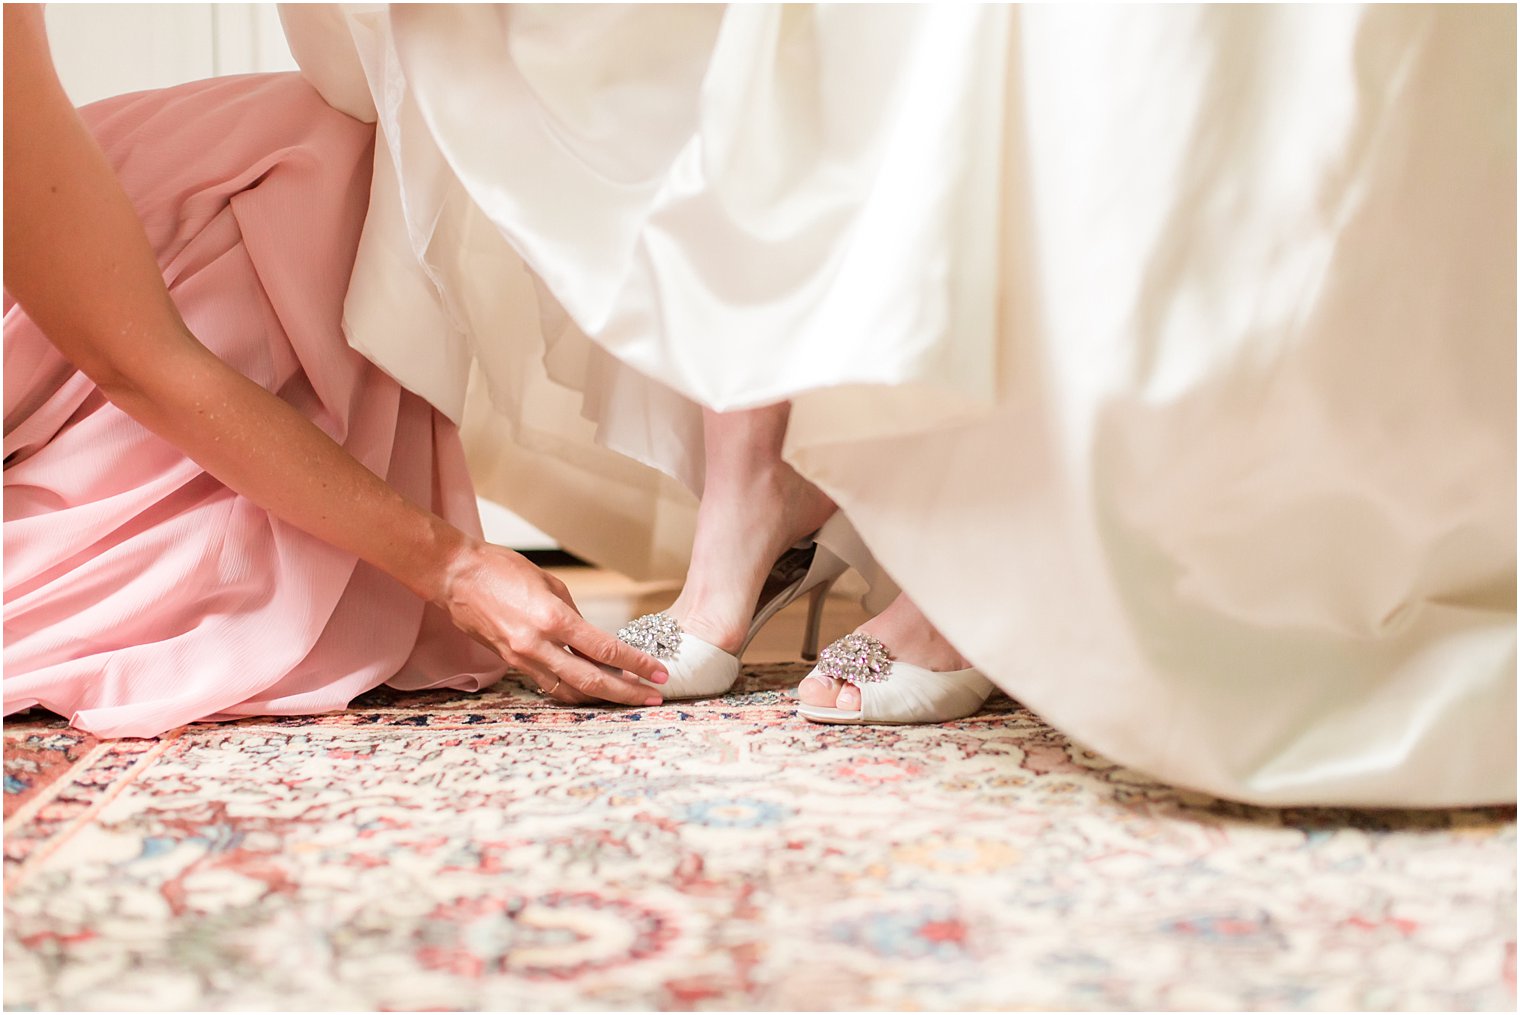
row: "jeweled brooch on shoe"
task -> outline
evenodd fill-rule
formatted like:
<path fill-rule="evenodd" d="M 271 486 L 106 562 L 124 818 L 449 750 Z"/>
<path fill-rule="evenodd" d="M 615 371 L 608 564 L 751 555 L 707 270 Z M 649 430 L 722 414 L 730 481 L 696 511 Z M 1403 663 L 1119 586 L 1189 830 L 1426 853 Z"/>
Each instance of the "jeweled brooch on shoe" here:
<path fill-rule="evenodd" d="M 867 634 L 856 632 L 834 641 L 819 654 L 815 670 L 823 675 L 855 684 L 878 682 L 888 679 L 891 669 L 892 661 L 885 646 L 875 638 Z"/>
<path fill-rule="evenodd" d="M 657 659 L 667 660 L 675 658 L 681 644 L 682 632 L 678 623 L 664 613 L 655 613 L 642 616 L 630 622 L 617 632 L 618 639 Z"/>

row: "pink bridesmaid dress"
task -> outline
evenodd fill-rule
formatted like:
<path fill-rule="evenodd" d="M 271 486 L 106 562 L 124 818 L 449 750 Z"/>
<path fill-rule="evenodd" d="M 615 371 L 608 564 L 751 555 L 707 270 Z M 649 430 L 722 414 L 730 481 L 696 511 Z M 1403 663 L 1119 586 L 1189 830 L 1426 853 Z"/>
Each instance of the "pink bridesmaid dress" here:
<path fill-rule="evenodd" d="M 283 521 L 236 493 L 112 405 L 7 296 L 4 321 L 4 698 L 6 714 L 39 705 L 100 736 L 153 736 L 186 722 L 333 711 L 375 686 L 480 688 L 500 678 L 505 665 L 390 577 Z M 224 78 L 113 98 L 81 110 L 143 221 L 171 294 L 190 329 L 223 360 L 295 407 L 404 496 L 479 535 L 473 491 L 455 425 L 349 347 L 341 331 L 342 307 L 369 195 L 374 129 L 330 108 L 297 74 Z"/>

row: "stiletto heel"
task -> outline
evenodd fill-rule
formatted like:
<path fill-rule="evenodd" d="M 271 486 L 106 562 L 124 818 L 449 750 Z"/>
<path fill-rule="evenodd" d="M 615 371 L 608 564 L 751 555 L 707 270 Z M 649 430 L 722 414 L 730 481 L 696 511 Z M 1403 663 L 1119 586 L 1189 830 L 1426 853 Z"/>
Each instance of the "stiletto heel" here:
<path fill-rule="evenodd" d="M 813 593 L 804 645 L 805 651 L 817 650 L 817 623 L 821 619 L 822 595 L 850 566 L 824 544 L 840 538 L 840 530 L 848 530 L 848 524 L 838 512 L 811 538 L 792 547 L 775 563 L 763 586 L 752 622 L 736 654 L 730 654 L 682 630 L 677 621 L 662 612 L 636 618 L 617 632 L 617 638 L 666 663 L 669 681 L 662 685 L 650 685 L 667 700 L 718 696 L 728 691 L 738 679 L 742 654 L 763 626 L 773 617 L 805 594 Z"/>
<path fill-rule="evenodd" d="M 833 580 L 817 586 L 811 593 L 801 653 L 802 660 L 809 662 L 816 662 L 818 655 L 818 648 L 821 626 L 822 615 L 828 593 L 833 585 Z"/>

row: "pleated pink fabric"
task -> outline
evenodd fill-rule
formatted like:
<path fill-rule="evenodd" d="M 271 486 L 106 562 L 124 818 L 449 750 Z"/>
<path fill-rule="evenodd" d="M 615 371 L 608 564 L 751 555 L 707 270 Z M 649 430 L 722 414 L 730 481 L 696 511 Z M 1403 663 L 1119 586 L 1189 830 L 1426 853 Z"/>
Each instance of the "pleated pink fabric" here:
<path fill-rule="evenodd" d="M 477 689 L 501 677 L 505 665 L 390 577 L 277 518 L 229 489 L 111 404 L 7 297 L 4 321 L 4 697 L 6 714 L 39 704 L 98 736 L 151 736 L 195 720 L 335 711 L 379 684 Z M 367 204 L 374 129 L 334 110 L 295 74 L 218 79 L 106 100 L 81 111 L 139 211 L 170 291 L 190 329 L 223 360 L 295 407 L 405 496 L 473 534 L 480 533 L 473 492 L 455 426 L 350 348 L 341 333 L 342 305 Z"/>

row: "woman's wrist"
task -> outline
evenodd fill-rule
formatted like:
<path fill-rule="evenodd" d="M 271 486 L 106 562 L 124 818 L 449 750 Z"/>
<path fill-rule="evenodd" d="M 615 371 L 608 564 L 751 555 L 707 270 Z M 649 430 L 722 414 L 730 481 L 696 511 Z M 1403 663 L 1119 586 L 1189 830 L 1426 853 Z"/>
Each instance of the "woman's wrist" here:
<path fill-rule="evenodd" d="M 462 576 L 471 571 L 478 563 L 482 542 L 435 515 L 430 515 L 425 564 L 417 570 L 415 580 L 404 582 L 414 593 L 428 602 L 445 607 L 450 597 L 450 590 Z"/>

